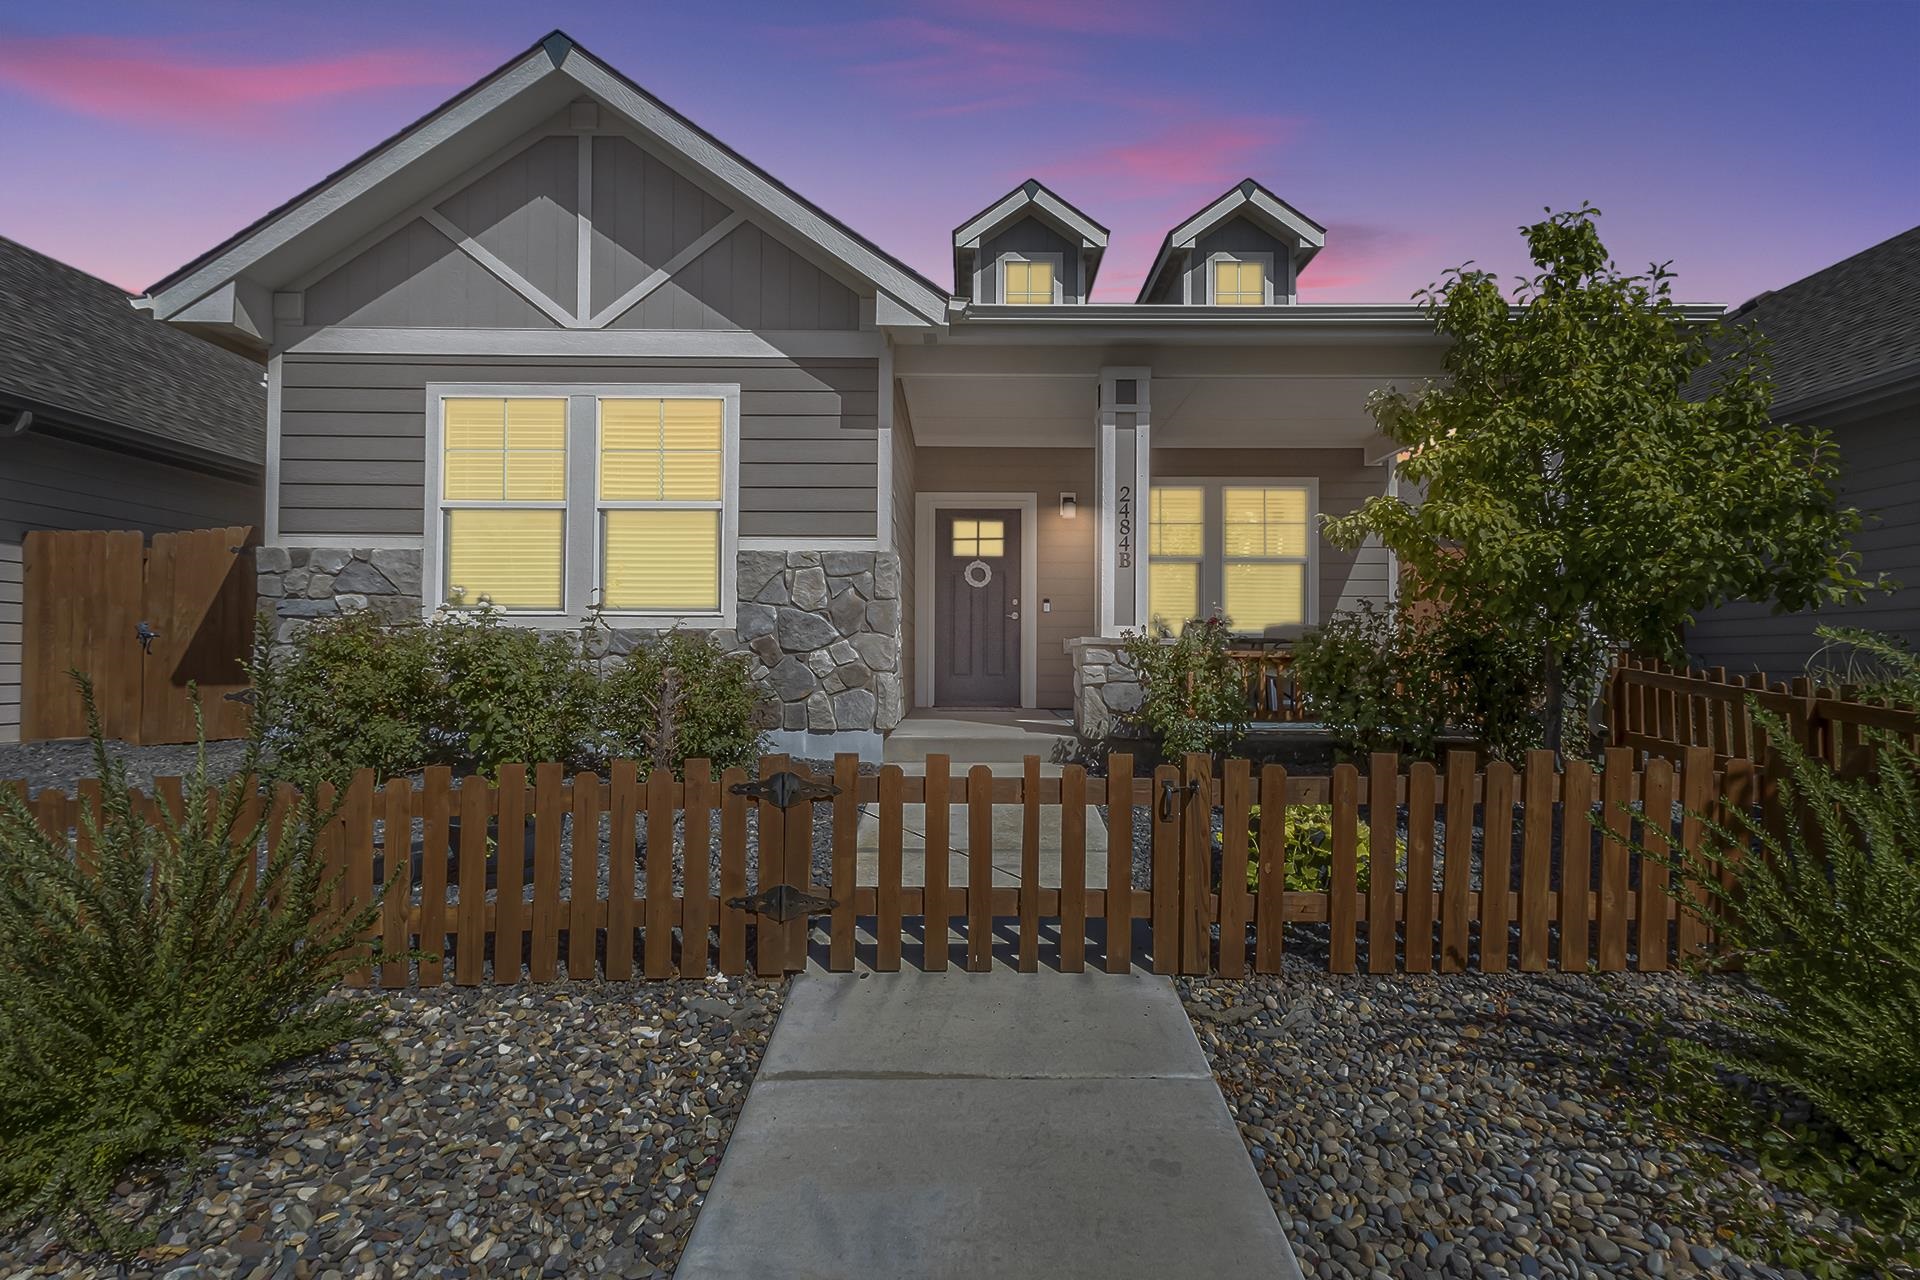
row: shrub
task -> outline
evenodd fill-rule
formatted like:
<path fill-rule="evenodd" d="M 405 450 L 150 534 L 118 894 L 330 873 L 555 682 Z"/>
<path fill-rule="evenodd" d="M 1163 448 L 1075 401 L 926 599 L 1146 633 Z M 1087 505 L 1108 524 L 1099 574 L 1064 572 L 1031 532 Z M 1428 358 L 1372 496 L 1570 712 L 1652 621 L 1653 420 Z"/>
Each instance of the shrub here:
<path fill-rule="evenodd" d="M 106 756 L 90 686 L 83 684 L 102 798 L 98 818 L 82 818 L 94 872 L 81 872 L 73 840 L 44 835 L 20 795 L 0 789 L 0 1141 L 0 1232 L 50 1218 L 69 1241 L 124 1250 L 137 1246 L 142 1234 L 107 1211 L 108 1195 L 124 1173 L 138 1166 L 193 1156 L 243 1108 L 267 1101 L 269 1074 L 279 1065 L 347 1043 L 367 1044 L 376 1020 L 368 1005 L 320 999 L 355 962 L 353 938 L 376 919 L 377 905 L 350 919 L 324 922 L 333 887 L 313 838 L 323 818 L 308 801 L 296 807 L 252 894 L 235 892 L 265 826 L 242 827 L 245 782 L 211 783 L 203 752 L 185 783 L 183 818 L 151 817 L 130 792 L 123 769 Z M 243 778 L 257 758 L 257 746 L 249 748 Z"/>
<path fill-rule="evenodd" d="M 1420 614 L 1408 609 L 1380 610 L 1367 600 L 1358 610 L 1338 612 L 1324 627 L 1309 632 L 1295 645 L 1293 670 L 1302 691 L 1306 711 L 1352 751 L 1395 751 L 1421 758 L 1433 758 L 1444 735 L 1453 730 L 1476 738 L 1495 756 L 1511 759 L 1538 742 L 1540 724 L 1533 677 L 1536 655 L 1466 609 L 1453 606 Z"/>
<path fill-rule="evenodd" d="M 1312 892 L 1325 890 L 1329 884 L 1333 841 L 1331 804 L 1297 804 L 1286 808 L 1285 889 Z M 1365 893 L 1370 884 L 1370 830 L 1368 822 L 1356 820 L 1356 880 L 1358 892 Z M 1247 851 L 1247 880 L 1249 889 L 1257 889 L 1261 806 L 1252 806 Z M 1395 835 L 1396 868 L 1404 863 L 1406 848 L 1404 840 Z"/>
<path fill-rule="evenodd" d="M 1769 1170 L 1908 1241 L 1920 1222 L 1920 754 L 1895 738 L 1881 738 L 1875 776 L 1843 779 L 1796 746 L 1780 720 L 1755 711 L 1780 750 L 1782 822 L 1775 833 L 1760 815 L 1736 811 L 1725 824 L 1714 823 L 1707 850 L 1682 861 L 1687 878 L 1708 888 L 1707 906 L 1682 893 L 1678 902 L 1718 929 L 1718 953 L 1744 970 L 1745 982 L 1728 991 L 1732 1012 L 1721 1020 L 1731 1036 L 1721 1044 L 1676 1039 L 1669 1045 L 1676 1061 L 1710 1070 L 1732 1097 L 1749 1105 Z M 1800 1098 L 1813 1109 L 1804 1123 L 1788 1121 Z"/>
<path fill-rule="evenodd" d="M 504 763 L 547 761 L 583 763 L 597 714 L 598 681 L 587 654 L 592 631 L 547 631 L 505 624 L 497 611 L 481 610 L 423 627 L 439 687 L 437 697 L 428 705 L 440 711 L 428 734 L 441 749 L 427 762 L 471 767 L 492 775 Z"/>
<path fill-rule="evenodd" d="M 1189 752 L 1219 752 L 1244 735 L 1247 726 L 1248 704 L 1244 673 L 1227 653 L 1232 637 L 1226 620 L 1214 616 L 1186 622 L 1175 640 L 1144 632 L 1124 634 L 1123 649 L 1140 680 L 1143 700 L 1136 716 L 1139 725 L 1157 739 L 1164 755 L 1174 758 Z"/>
<path fill-rule="evenodd" d="M 634 648 L 606 678 L 600 702 L 601 740 L 609 757 L 632 757 L 653 768 L 677 769 L 686 758 L 707 758 L 717 770 L 749 763 L 759 752 L 762 736 L 752 726 L 762 696 L 752 682 L 744 656 L 724 654 L 703 637 L 674 631 Z"/>
<path fill-rule="evenodd" d="M 344 777 L 365 766 L 385 777 L 415 768 L 438 758 L 429 730 L 442 719 L 443 692 L 425 628 L 386 624 L 370 613 L 355 613 L 321 621 L 305 633 L 290 657 L 275 655 L 269 618 L 262 616 L 250 672 L 254 697 L 254 722 L 272 756 L 274 775 L 302 784 Z"/>

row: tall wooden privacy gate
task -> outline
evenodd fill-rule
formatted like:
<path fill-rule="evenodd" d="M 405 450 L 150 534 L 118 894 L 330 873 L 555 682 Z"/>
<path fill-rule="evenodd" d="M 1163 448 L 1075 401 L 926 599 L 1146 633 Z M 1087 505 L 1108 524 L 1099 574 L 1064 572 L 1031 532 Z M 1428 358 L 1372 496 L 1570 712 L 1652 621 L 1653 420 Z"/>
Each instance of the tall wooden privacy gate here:
<path fill-rule="evenodd" d="M 945 756 L 930 756 L 917 776 L 890 765 L 870 775 L 849 755 L 821 779 L 779 757 L 763 758 L 755 776 L 689 761 L 683 781 L 620 761 L 605 779 L 552 764 L 503 767 L 495 780 L 429 769 L 421 782 L 356 777 L 320 837 L 337 882 L 336 909 L 367 902 L 395 871 L 358 982 L 384 985 L 534 981 L 789 972 L 811 961 L 831 969 L 945 967 L 1126 971 L 1137 963 L 1162 973 L 1276 973 L 1289 947 L 1337 973 L 1663 969 L 1709 942 L 1704 923 L 1676 906 L 1667 861 L 1635 852 L 1703 847 L 1703 816 L 1753 807 L 1759 775 L 1741 760 L 1716 771 L 1709 750 L 1690 751 L 1682 767 L 1615 748 L 1600 768 L 1535 752 L 1521 769 L 1456 752 L 1442 769 L 1385 755 L 1314 778 L 1197 756 L 1138 777 L 1128 756 L 1113 756 L 1104 779 L 1074 766 L 1049 779 L 1031 757 L 1020 776 L 995 776 L 983 765 L 956 776 Z M 1289 882 L 1287 830 L 1312 815 L 1329 833 L 1325 871 Z M 81 801 L 47 790 L 35 802 L 49 829 L 70 830 Z M 297 797 L 285 786 L 249 800 L 277 832 Z M 1104 819 L 1111 853 L 1105 874 L 1089 877 L 1086 832 Z M 1057 875 L 1041 876 L 1045 810 L 1058 809 Z M 995 851 L 994 810 L 1019 811 L 1017 846 Z M 161 781 L 157 801 L 179 809 L 179 782 Z M 1130 855 L 1138 831 L 1148 852 L 1140 875 Z M 1363 840 L 1373 874 L 1359 875 Z M 1700 886 L 1672 885 L 1699 900 Z"/>
<path fill-rule="evenodd" d="M 32 531 L 24 539 L 24 634 L 22 680 L 22 739 L 29 740 L 85 737 L 87 727 L 82 700 L 69 674 L 74 669 L 90 675 L 106 736 L 144 744 L 195 740 L 195 721 L 188 685 L 198 686 L 209 739 L 237 737 L 245 732 L 247 707 L 224 696 L 247 687 L 241 664 L 251 645 L 256 595 L 251 550 L 254 528 L 237 526 L 155 535 L 150 546 L 138 531 Z"/>

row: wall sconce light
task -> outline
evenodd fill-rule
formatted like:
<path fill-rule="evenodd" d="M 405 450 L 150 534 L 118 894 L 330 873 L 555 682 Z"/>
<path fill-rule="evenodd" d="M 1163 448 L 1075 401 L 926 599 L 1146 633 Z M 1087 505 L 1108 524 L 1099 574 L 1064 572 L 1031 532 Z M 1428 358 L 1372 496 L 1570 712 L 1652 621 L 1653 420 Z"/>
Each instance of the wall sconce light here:
<path fill-rule="evenodd" d="M 1074 519 L 1077 515 L 1077 494 L 1069 492 L 1060 493 L 1059 506 L 1060 516 L 1064 519 Z"/>

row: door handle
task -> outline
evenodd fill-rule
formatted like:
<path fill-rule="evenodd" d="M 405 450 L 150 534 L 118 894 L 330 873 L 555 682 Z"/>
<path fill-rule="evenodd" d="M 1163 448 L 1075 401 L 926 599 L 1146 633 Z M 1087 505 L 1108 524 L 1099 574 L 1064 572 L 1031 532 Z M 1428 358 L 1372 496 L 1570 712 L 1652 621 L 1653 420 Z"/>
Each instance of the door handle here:
<path fill-rule="evenodd" d="M 1019 620 L 1019 611 L 1015 610 L 1010 612 L 1006 615 L 1009 620 Z"/>

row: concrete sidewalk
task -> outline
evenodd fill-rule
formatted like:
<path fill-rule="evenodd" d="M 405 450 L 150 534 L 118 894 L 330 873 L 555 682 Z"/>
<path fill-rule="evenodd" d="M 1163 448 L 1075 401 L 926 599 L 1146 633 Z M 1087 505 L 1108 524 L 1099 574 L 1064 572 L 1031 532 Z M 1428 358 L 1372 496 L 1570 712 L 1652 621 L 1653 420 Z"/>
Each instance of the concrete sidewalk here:
<path fill-rule="evenodd" d="M 1145 975 L 1064 974 L 1035 973 L 798 975 L 677 1274 L 683 1280 L 759 1277 L 1036 1277 L 1301 1276 L 1169 980 Z"/>

